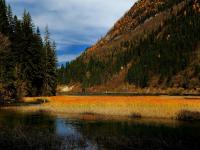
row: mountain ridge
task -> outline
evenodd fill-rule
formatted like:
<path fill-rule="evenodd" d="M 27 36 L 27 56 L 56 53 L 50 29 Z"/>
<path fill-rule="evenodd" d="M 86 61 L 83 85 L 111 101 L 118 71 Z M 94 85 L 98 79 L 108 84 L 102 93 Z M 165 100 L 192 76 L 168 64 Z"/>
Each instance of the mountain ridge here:
<path fill-rule="evenodd" d="M 200 31 L 199 26 L 199 15 L 200 11 L 199 6 L 199 2 L 195 0 L 180 0 L 176 1 L 168 0 L 140 0 L 123 16 L 105 36 L 93 46 L 85 51 L 83 54 L 74 61 L 70 63 L 65 72 L 65 83 L 71 84 L 76 83 L 80 83 L 81 87 L 91 89 L 103 87 L 104 90 L 113 90 L 117 89 L 121 91 L 125 85 L 126 91 L 130 91 L 130 86 L 134 89 L 139 89 L 148 87 L 155 88 L 172 88 L 174 87 L 188 89 L 199 88 L 199 58 L 194 54 L 199 54 L 199 50 L 198 45 L 200 38 L 196 33 Z M 190 70 L 192 75 L 184 77 Z M 190 78 L 193 79 L 195 83 L 190 83 Z M 186 81 L 179 81 L 180 78 Z M 116 85 L 117 81 L 122 81 Z M 196 60 L 196 63 L 195 63 L 191 60 Z M 107 86 L 112 84 L 116 86 Z M 197 73 L 193 73 L 195 69 Z"/>
<path fill-rule="evenodd" d="M 159 12 L 164 11 L 169 8 L 168 7 L 159 9 L 159 5 L 161 7 L 163 4 L 165 0 L 154 0 L 151 2 L 148 0 L 141 0 L 137 2 L 136 2 L 127 13 L 117 21 L 114 25 L 107 33 L 104 38 L 103 38 L 90 48 L 87 50 L 91 51 L 97 47 L 102 45 L 106 43 L 103 42 L 108 42 L 112 40 L 118 39 L 121 34 L 126 34 L 131 31 L 133 31 L 140 25 L 144 23 L 149 19 L 148 16 L 153 17 L 151 16 L 158 13 L 155 12 Z M 154 9 L 148 12 L 148 8 L 144 8 L 147 4 L 147 7 L 153 7 Z M 184 5 L 183 4 L 187 2 L 183 0 L 181 4 Z M 180 1 L 181 3 L 181 0 L 179 0 L 176 2 Z M 158 1 L 158 3 L 157 3 L 154 1 Z M 139 17 L 137 16 L 140 15 Z M 144 18 L 141 17 L 143 16 Z M 169 5 L 171 5 L 170 3 Z M 126 27 L 125 25 L 126 23 Z"/>

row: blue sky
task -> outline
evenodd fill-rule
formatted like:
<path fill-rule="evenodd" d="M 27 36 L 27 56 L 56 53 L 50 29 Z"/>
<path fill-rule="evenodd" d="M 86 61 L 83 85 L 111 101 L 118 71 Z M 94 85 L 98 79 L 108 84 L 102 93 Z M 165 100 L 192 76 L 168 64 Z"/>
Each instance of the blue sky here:
<path fill-rule="evenodd" d="M 120 17 L 122 17 L 125 12 L 129 10 L 132 5 L 134 4 L 135 0 L 80 0 L 6 0 L 8 4 L 10 4 L 14 13 L 20 18 L 24 10 L 27 9 L 31 13 L 33 21 L 35 25 L 40 27 L 42 33 L 46 25 L 48 25 L 51 34 L 51 38 L 56 41 L 57 47 L 57 52 L 58 60 L 59 64 L 64 63 L 67 61 L 71 61 L 81 54 L 86 48 L 92 45 L 99 39 L 105 35 L 106 33 Z"/>

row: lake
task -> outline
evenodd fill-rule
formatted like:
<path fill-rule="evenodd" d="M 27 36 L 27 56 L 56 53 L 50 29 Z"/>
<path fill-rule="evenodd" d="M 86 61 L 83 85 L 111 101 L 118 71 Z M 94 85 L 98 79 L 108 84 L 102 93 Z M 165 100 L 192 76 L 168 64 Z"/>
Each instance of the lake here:
<path fill-rule="evenodd" d="M 88 114 L 84 116 L 76 117 L 71 117 L 57 114 L 53 116 L 45 112 L 27 113 L 23 113 L 0 110 L 0 149 L 5 150 L 27 150 L 25 149 L 34 150 L 82 150 L 145 150 L 149 149 L 151 150 L 164 149 L 168 150 L 173 149 L 188 150 L 186 149 L 195 150 L 200 150 L 200 122 L 183 122 L 168 120 L 137 119 L 119 118 L 106 118 L 106 119 Z"/>

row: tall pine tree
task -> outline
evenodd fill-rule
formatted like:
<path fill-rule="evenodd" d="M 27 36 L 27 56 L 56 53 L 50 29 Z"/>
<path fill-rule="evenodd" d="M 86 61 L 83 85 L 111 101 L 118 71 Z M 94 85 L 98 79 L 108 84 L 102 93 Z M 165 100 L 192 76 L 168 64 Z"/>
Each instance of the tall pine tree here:
<path fill-rule="evenodd" d="M 17 16 L 13 16 L 12 12 L 11 7 L 6 5 L 5 0 L 0 0 L 0 97 L 4 99 L 11 99 L 9 98 L 20 99 L 24 96 L 38 96 L 43 95 L 47 96 L 56 94 L 57 77 L 56 66 L 56 56 L 55 52 L 56 48 L 55 43 L 50 40 L 50 34 L 47 28 L 46 31 L 44 41 L 41 36 L 39 28 L 35 29 L 31 17 L 30 13 L 25 10 L 23 14 L 22 20 L 18 20 Z"/>

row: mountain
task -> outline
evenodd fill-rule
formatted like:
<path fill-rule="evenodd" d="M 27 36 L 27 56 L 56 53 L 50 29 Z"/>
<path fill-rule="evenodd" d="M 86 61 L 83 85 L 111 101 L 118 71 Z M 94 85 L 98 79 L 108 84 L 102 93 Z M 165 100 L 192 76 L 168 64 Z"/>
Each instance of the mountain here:
<path fill-rule="evenodd" d="M 83 54 L 60 71 L 59 82 L 64 84 L 79 85 L 76 90 L 86 89 L 90 92 L 115 91 L 131 92 L 134 91 L 146 91 L 151 92 L 158 91 L 162 92 L 168 89 L 180 89 L 185 91 L 189 90 L 196 93 L 200 92 L 200 33 L 200 6 L 200 2 L 196 0 L 139 0 L 123 17 L 116 22 L 112 29 L 110 29 L 106 35 L 94 45 L 86 50 Z"/>

